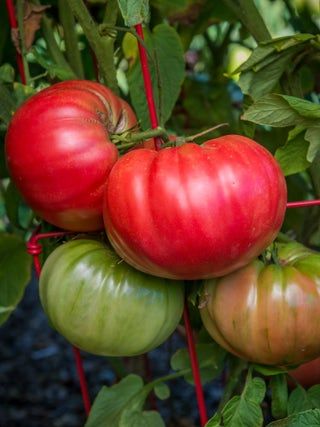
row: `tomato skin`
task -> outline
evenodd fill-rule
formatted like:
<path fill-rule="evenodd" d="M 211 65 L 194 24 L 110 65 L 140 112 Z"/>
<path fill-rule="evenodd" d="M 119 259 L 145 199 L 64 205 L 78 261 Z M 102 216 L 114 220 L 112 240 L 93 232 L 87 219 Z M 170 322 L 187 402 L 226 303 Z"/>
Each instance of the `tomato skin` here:
<path fill-rule="evenodd" d="M 107 177 L 118 156 L 118 151 L 109 138 L 109 133 L 120 133 L 136 125 L 136 118 L 130 106 L 101 84 L 95 82 L 75 80 L 58 83 L 38 93 L 25 102 L 17 111 L 10 122 L 5 143 L 7 161 L 11 177 L 26 201 L 40 217 L 53 224 L 64 229 L 80 231 L 90 231 L 103 228 L 102 209 L 102 197 Z"/>
<path fill-rule="evenodd" d="M 280 261 L 280 265 L 265 265 L 261 260 L 255 260 L 243 268 L 224 277 L 205 281 L 200 302 L 200 313 L 204 325 L 211 336 L 223 347 L 239 357 L 253 362 L 267 365 L 288 366 L 299 364 L 320 356 L 320 331 L 319 327 L 320 305 L 320 254 L 311 251 L 296 242 L 288 244 L 277 244 Z"/>
<path fill-rule="evenodd" d="M 74 345 L 88 352 L 99 355 L 120 356 L 131 356 L 144 353 L 156 347 L 166 340 L 179 323 L 182 314 L 184 302 L 184 290 L 182 282 L 166 280 L 146 275 L 125 264 L 112 250 L 100 242 L 86 239 L 69 241 L 57 248 L 46 260 L 40 278 L 40 298 L 44 309 L 53 327 Z"/>
<path fill-rule="evenodd" d="M 108 236 L 117 253 L 129 264 L 142 271 L 162 277 L 178 279 L 195 279 L 221 276 L 246 264 L 261 252 L 273 241 L 282 224 L 286 207 L 286 183 L 279 166 L 269 152 L 250 139 L 237 135 L 229 135 L 208 141 L 201 146 L 191 143 L 173 148 L 166 148 L 157 152 L 145 149 L 135 150 L 126 154 L 117 162 L 109 176 L 104 202 L 104 221 Z"/>
<path fill-rule="evenodd" d="M 320 358 L 317 358 L 301 365 L 297 368 L 288 372 L 290 376 L 297 380 L 299 384 L 303 386 L 304 388 L 308 388 L 312 386 L 320 383 Z M 294 387 L 295 383 L 290 379 L 290 386 Z"/>

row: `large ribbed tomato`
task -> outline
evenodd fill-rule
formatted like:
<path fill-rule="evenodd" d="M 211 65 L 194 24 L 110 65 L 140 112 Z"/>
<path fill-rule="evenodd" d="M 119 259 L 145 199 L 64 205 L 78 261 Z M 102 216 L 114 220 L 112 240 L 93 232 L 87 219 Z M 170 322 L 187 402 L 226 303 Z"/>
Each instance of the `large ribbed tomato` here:
<path fill-rule="evenodd" d="M 115 356 L 131 356 L 146 352 L 156 347 L 166 340 L 176 327 L 182 315 L 184 300 L 184 290 L 182 282 L 167 280 L 144 274 L 130 267 L 117 256 L 112 249 L 97 241 L 84 239 L 67 242 L 56 249 L 45 262 L 40 278 L 40 296 L 42 304 L 52 326 L 74 345 L 92 354 Z"/>
<path fill-rule="evenodd" d="M 6 157 L 11 176 L 26 201 L 40 217 L 57 226 L 68 230 L 89 231 L 103 227 L 102 212 L 102 195 L 107 177 L 118 156 L 117 148 L 111 143 L 109 135 L 122 132 L 131 128 L 136 124 L 136 118 L 129 105 L 101 84 L 89 81 L 80 80 L 58 83 L 34 95 L 19 108 L 11 120 L 6 137 Z"/>
<path fill-rule="evenodd" d="M 157 276 L 182 279 L 194 279 L 220 276 L 246 264 L 264 250 L 275 238 L 284 218 L 286 206 L 286 186 L 284 177 L 278 165 L 270 153 L 260 145 L 244 136 L 229 135 L 208 141 L 200 146 L 193 143 L 187 143 L 178 147 L 162 149 L 158 152 L 146 149 L 135 150 L 126 154 L 117 162 L 109 176 L 104 203 L 104 217 L 107 233 L 112 244 L 120 256 L 137 269 Z"/>
<path fill-rule="evenodd" d="M 320 254 L 312 251 L 297 243 L 277 244 L 279 263 L 266 265 L 260 260 L 255 260 L 248 265 L 224 277 L 205 281 L 202 296 L 200 302 L 200 312 L 204 325 L 213 338 L 224 348 L 240 357 L 260 364 L 284 366 L 296 365 L 320 356 L 320 330 L 319 326 L 320 312 Z"/>

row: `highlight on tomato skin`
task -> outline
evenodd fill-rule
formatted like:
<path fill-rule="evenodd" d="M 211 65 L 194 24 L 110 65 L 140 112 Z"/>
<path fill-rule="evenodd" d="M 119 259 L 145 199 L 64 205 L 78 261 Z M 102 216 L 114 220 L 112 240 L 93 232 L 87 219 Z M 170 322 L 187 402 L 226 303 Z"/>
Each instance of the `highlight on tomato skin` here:
<path fill-rule="evenodd" d="M 200 146 L 193 143 L 187 143 L 178 147 L 168 147 L 157 152 L 146 149 L 133 150 L 118 160 L 110 173 L 104 199 L 104 223 L 110 241 L 117 253 L 133 267 L 152 275 L 168 278 L 190 280 L 222 276 L 245 265 L 262 252 L 275 238 L 282 224 L 286 209 L 287 193 L 285 179 L 277 162 L 266 149 L 254 141 L 239 135 L 227 135 L 207 142 Z"/>
<path fill-rule="evenodd" d="M 6 158 L 11 177 L 27 204 L 43 219 L 56 226 L 67 230 L 82 231 L 91 231 L 103 228 L 102 209 L 102 196 L 108 174 L 118 158 L 118 150 L 110 140 L 110 134 L 121 133 L 137 125 L 137 120 L 130 106 L 102 84 L 84 80 L 72 80 L 55 84 L 30 97 L 15 113 L 9 125 L 5 142 Z"/>
<path fill-rule="evenodd" d="M 241 358 L 254 363 L 284 367 L 289 367 L 309 361 L 320 356 L 320 331 L 319 327 L 320 305 L 320 254 L 311 250 L 296 242 L 285 244 L 276 243 L 276 249 L 279 260 L 278 264 L 266 264 L 257 258 L 248 265 L 230 274 L 220 278 L 205 280 L 200 299 L 200 314 L 205 327 L 214 340 L 218 342 L 223 348 Z"/>
<path fill-rule="evenodd" d="M 181 319 L 184 303 L 184 282 L 168 280 L 147 275 L 134 269 L 121 260 L 110 247 L 100 241 L 80 238 L 61 245 L 51 253 L 45 262 L 40 277 L 39 289 L 41 303 L 51 325 L 73 345 L 92 354 L 108 356 L 133 356 L 147 352 L 159 346 L 172 334 Z"/>

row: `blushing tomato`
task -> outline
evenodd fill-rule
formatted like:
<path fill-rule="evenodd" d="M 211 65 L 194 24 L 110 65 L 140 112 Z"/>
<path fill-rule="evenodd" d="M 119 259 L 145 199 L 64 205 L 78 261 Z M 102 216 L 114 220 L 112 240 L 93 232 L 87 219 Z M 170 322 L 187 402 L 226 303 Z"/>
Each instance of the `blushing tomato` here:
<path fill-rule="evenodd" d="M 320 310 L 320 254 L 312 251 L 297 243 L 293 242 L 288 244 L 277 244 L 280 265 L 273 264 L 265 265 L 261 260 L 255 260 L 243 268 L 224 277 L 205 281 L 200 304 L 200 312 L 204 325 L 210 334 L 222 347 L 240 357 L 256 363 L 281 366 L 289 366 L 299 364 L 320 356 L 320 330 L 319 326 Z"/>
<path fill-rule="evenodd" d="M 167 339 L 179 323 L 182 314 L 184 302 L 184 290 L 183 283 L 149 276 L 134 269 L 121 260 L 112 249 L 97 240 L 79 239 L 63 244 L 53 251 L 45 262 L 40 278 L 40 298 L 44 309 L 53 327 L 74 345 L 88 352 L 99 355 L 120 356 L 132 356 L 146 352 L 158 346 Z"/>
<path fill-rule="evenodd" d="M 58 83 L 34 95 L 19 108 L 13 117 L 9 126 L 5 142 L 7 162 L 11 176 L 26 201 L 37 214 L 48 222 L 64 229 L 80 231 L 91 231 L 103 228 L 102 209 L 102 195 L 107 177 L 118 156 L 117 148 L 111 143 L 109 135 L 123 132 L 136 125 L 136 117 L 128 104 L 103 85 L 89 81 L 80 80 Z"/>
<path fill-rule="evenodd" d="M 301 385 L 305 388 L 308 388 L 312 386 L 320 383 L 320 357 L 315 359 L 301 365 L 297 368 L 288 372 L 288 374 L 296 380 Z M 293 387 L 296 384 L 290 379 L 289 385 Z"/>
<path fill-rule="evenodd" d="M 124 155 L 117 163 L 109 176 L 104 202 L 104 220 L 107 233 L 114 248 L 124 260 L 139 270 L 161 277 L 180 279 L 195 279 L 221 276 L 246 264 L 264 250 L 274 240 L 283 221 L 286 207 L 286 186 L 284 176 L 272 155 L 260 145 L 244 136 L 229 135 L 208 141 L 201 146 L 191 143 L 173 148 L 166 148 L 159 151 L 145 149 L 135 150 Z"/>

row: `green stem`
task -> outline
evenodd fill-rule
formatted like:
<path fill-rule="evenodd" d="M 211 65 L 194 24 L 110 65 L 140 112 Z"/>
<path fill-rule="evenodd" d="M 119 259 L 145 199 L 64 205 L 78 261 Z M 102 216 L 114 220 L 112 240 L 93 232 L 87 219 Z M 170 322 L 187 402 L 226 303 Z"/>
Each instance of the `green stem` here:
<path fill-rule="evenodd" d="M 27 52 L 26 49 L 25 45 L 24 22 L 24 0 L 18 0 L 17 3 L 17 17 L 19 33 L 20 43 L 21 54 L 22 56 L 25 75 L 26 83 L 28 86 L 30 83 L 30 72 L 28 63 L 26 57 Z"/>
<path fill-rule="evenodd" d="M 222 410 L 225 405 L 230 399 L 236 387 L 237 387 L 241 380 L 241 374 L 247 367 L 248 363 L 240 359 L 235 359 L 232 361 L 232 365 L 230 371 L 230 375 L 227 383 L 224 389 L 223 395 L 219 403 L 219 405 L 217 411 L 220 414 Z"/>
<path fill-rule="evenodd" d="M 224 2 L 234 13 L 241 21 L 256 41 L 257 43 L 270 40 L 272 39 L 271 35 L 268 29 L 253 0 L 223 0 Z"/>
<path fill-rule="evenodd" d="M 64 0 L 58 0 L 59 16 L 63 29 L 64 38 L 66 50 L 66 55 L 69 63 L 71 67 L 78 77 L 82 79 L 84 78 L 84 72 L 82 60 L 80 52 L 78 45 L 78 40 L 75 27 L 76 23 L 68 2 Z"/>
<path fill-rule="evenodd" d="M 295 240 L 291 238 L 284 233 L 280 232 L 279 232 L 276 239 L 278 242 L 285 243 L 289 243 L 294 241 Z"/>
<path fill-rule="evenodd" d="M 57 65 L 69 71 L 73 78 L 77 78 L 77 77 L 62 53 L 55 39 L 52 26 L 49 19 L 45 15 L 42 19 L 42 29 L 44 38 L 46 42 L 48 53 L 53 62 Z"/>
<path fill-rule="evenodd" d="M 129 143 L 147 140 L 147 139 L 157 137 L 162 137 L 167 140 L 168 136 L 166 130 L 161 127 L 157 127 L 157 128 L 144 131 L 131 133 L 132 132 L 125 132 L 124 134 L 120 135 L 115 134 L 111 136 L 112 142 L 116 143 L 116 144 L 121 142 L 125 143 Z"/>
<path fill-rule="evenodd" d="M 69 0 L 69 5 L 75 17 L 81 25 L 91 47 L 97 59 L 101 75 L 106 85 L 117 94 L 118 92 L 118 87 L 114 62 L 114 39 L 107 36 L 101 36 L 99 32 L 98 26 L 94 21 L 83 1 L 84 0 Z M 112 21 L 107 23 L 111 25 L 115 23 L 116 16 L 115 15 L 115 9 L 117 12 L 117 5 L 115 0 L 110 0 L 108 3 L 107 17 L 104 19 Z"/>
<path fill-rule="evenodd" d="M 146 385 L 145 387 L 147 391 L 148 392 L 152 391 L 152 390 L 157 384 L 165 382 L 179 378 L 188 374 L 191 372 L 191 369 L 187 368 L 178 372 L 171 374 L 158 378 L 147 384 Z"/>

